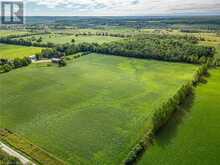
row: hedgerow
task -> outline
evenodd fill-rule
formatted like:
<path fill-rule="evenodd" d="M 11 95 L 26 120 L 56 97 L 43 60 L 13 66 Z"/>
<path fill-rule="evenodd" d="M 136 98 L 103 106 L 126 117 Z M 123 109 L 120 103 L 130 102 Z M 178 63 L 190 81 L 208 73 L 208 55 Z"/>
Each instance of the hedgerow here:
<path fill-rule="evenodd" d="M 153 139 L 153 135 L 162 127 L 166 124 L 171 117 L 174 112 L 179 109 L 179 108 L 185 101 L 187 97 L 191 94 L 192 94 L 194 85 L 195 85 L 199 82 L 201 77 L 208 72 L 208 68 L 207 64 L 204 64 L 197 70 L 192 81 L 186 83 L 177 91 L 175 95 L 161 105 L 162 106 L 158 109 L 152 114 L 151 127 L 148 127 L 144 136 L 132 149 L 129 153 L 127 157 L 123 162 L 123 164 L 130 165 L 135 163 L 140 156 L 146 149 L 151 143 Z"/>

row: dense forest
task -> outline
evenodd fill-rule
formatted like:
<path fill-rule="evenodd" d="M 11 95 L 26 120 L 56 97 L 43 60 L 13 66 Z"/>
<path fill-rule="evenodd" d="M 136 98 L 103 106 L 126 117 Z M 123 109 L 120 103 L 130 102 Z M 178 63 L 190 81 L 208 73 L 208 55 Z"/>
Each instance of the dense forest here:
<path fill-rule="evenodd" d="M 133 38 L 129 38 L 125 40 L 107 43 L 100 45 L 95 43 L 69 44 L 60 45 L 52 49 L 47 49 L 41 52 L 43 53 L 36 55 L 39 57 L 41 56 L 47 58 L 57 57 L 61 57 L 66 55 L 70 55 L 79 52 L 93 52 L 121 56 L 131 57 L 148 59 L 152 59 L 168 61 L 179 62 L 183 62 L 197 64 L 206 63 L 214 58 L 215 49 L 211 47 L 203 46 L 197 44 L 197 38 L 193 37 L 185 36 L 159 35 L 149 34 L 151 35 L 139 35 Z"/>

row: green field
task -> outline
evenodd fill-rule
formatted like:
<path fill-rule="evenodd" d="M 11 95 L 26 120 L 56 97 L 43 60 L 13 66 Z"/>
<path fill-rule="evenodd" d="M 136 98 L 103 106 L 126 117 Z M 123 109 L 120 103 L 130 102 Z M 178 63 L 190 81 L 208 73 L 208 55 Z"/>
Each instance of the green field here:
<path fill-rule="evenodd" d="M 195 89 L 195 93 L 194 100 L 191 106 L 184 109 L 176 115 L 162 131 L 157 135 L 156 139 L 155 144 L 148 149 L 139 164 L 142 165 L 176 165 L 174 164 L 183 165 L 219 165 L 220 145 L 220 127 L 219 123 L 220 119 L 220 106 L 219 102 L 220 94 L 220 69 L 216 70 L 210 70 L 210 78 L 207 78 L 208 83 L 200 85 Z"/>
<path fill-rule="evenodd" d="M 30 32 L 24 31 L 10 30 L 0 30 L 0 37 L 5 37 L 11 35 L 20 35 L 27 34 Z"/>
<path fill-rule="evenodd" d="M 51 32 L 58 33 L 73 34 L 86 33 L 90 33 L 94 34 L 98 33 L 107 32 L 113 34 L 135 34 L 139 32 L 140 31 L 134 28 L 122 27 L 102 26 L 104 27 L 97 28 L 93 29 L 95 28 L 84 28 L 68 29 L 51 29 Z"/>
<path fill-rule="evenodd" d="M 59 44 L 70 43 L 72 40 L 73 38 L 75 41 L 75 43 L 84 43 L 82 42 L 93 43 L 93 42 L 96 43 L 101 44 L 105 42 L 109 42 L 116 41 L 121 39 L 123 39 L 118 37 L 104 36 L 82 36 L 68 35 L 62 34 L 64 35 L 58 34 L 48 34 L 44 35 L 38 35 L 26 37 L 23 38 L 27 40 L 32 40 L 33 37 L 37 39 L 42 38 L 42 42 L 45 43 L 52 42 L 50 43 Z"/>
<path fill-rule="evenodd" d="M 40 52 L 42 49 L 43 48 L 31 47 L 22 46 L 12 45 L 4 44 L 0 44 L 0 58 L 10 59 L 26 57 L 33 55 Z"/>
<path fill-rule="evenodd" d="M 193 73 L 197 70 L 197 66 L 186 64 L 181 64 L 129 58 L 93 54 L 82 57 L 71 62 L 64 68 L 53 67 L 42 67 L 32 64 L 31 66 L 15 70 L 9 73 L 0 75 L 0 89 L 1 93 L 0 97 L 0 128 L 7 128 L 22 135 L 35 144 L 50 152 L 59 158 L 64 160 L 73 164 L 113 164 L 119 164 L 127 155 L 131 149 L 143 135 L 145 129 L 150 126 L 146 124 L 154 109 L 160 107 L 162 102 L 173 96 L 182 84 L 192 79 Z"/>

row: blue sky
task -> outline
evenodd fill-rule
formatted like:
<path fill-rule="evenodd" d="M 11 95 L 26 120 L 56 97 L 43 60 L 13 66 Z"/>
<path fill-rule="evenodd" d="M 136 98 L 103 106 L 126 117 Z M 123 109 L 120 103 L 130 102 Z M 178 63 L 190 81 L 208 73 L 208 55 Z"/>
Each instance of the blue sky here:
<path fill-rule="evenodd" d="M 24 0 L 26 8 L 26 15 L 49 16 L 135 16 L 166 15 L 198 15 L 203 14 L 216 15 L 216 14 L 220 15 L 220 0 Z"/>

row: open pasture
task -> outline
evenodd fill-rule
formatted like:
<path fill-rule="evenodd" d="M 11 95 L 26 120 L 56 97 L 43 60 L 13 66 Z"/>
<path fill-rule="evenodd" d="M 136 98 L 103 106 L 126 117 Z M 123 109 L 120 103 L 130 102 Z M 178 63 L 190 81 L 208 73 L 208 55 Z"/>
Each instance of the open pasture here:
<path fill-rule="evenodd" d="M 220 94 L 220 69 L 210 70 L 210 77 L 205 79 L 208 81 L 207 84 L 203 84 L 198 86 L 195 90 L 195 96 L 190 100 L 190 104 L 185 107 L 179 112 L 175 115 L 164 129 L 160 131 L 155 140 L 155 144 L 148 149 L 139 164 L 142 165 L 170 165 L 174 164 L 183 165 L 187 165 L 191 164 L 198 165 L 209 165 L 207 164 L 217 165 L 219 164 L 220 146 L 220 134 L 219 130 L 220 128 L 219 124 L 220 118 L 220 106 L 219 102 Z"/>
<path fill-rule="evenodd" d="M 140 31 L 134 28 L 122 27 L 110 27 L 112 26 L 108 27 L 104 26 L 103 27 L 95 28 L 84 28 L 68 29 L 60 29 L 62 30 L 56 29 L 51 29 L 51 32 L 58 33 L 72 34 L 87 33 L 91 33 L 93 34 L 106 32 L 112 34 L 135 34 L 139 32 Z"/>
<path fill-rule="evenodd" d="M 9 59 L 19 58 L 26 57 L 33 55 L 40 52 L 42 49 L 43 48 L 33 47 L 21 46 L 5 44 L 0 44 L 0 58 Z"/>
<path fill-rule="evenodd" d="M 10 30 L 4 30 L 0 29 L 0 37 L 6 37 L 12 35 L 22 35 L 30 33 L 26 31 Z"/>
<path fill-rule="evenodd" d="M 172 63 L 121 57 L 92 54 L 77 59 L 69 63 L 66 67 L 62 68 L 54 67 L 39 67 L 34 64 L 28 67 L 15 70 L 9 73 L 0 75 L 0 89 L 1 93 L 0 98 L 0 128 L 6 128 L 23 136 L 33 143 L 41 147 L 55 156 L 63 160 L 72 164 L 120 164 L 127 155 L 131 149 L 143 136 L 145 131 L 150 125 L 148 125 L 149 118 L 156 108 L 160 107 L 162 102 L 173 96 L 183 83 L 192 79 L 193 73 L 197 70 L 197 66 L 188 64 Z"/>
<path fill-rule="evenodd" d="M 96 35 L 88 36 L 84 36 L 80 35 L 78 36 L 66 34 L 48 34 L 44 35 L 38 35 L 26 37 L 24 37 L 24 39 L 32 41 L 39 40 L 37 39 L 42 38 L 42 42 L 44 43 L 48 43 L 48 42 L 56 44 L 60 44 L 71 43 L 74 38 L 74 42 L 78 44 L 79 43 L 87 42 L 88 43 L 96 43 L 101 44 L 105 42 L 109 42 L 116 41 L 121 39 L 123 39 L 118 37 L 104 36 L 94 36 Z"/>

